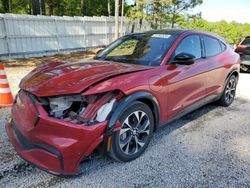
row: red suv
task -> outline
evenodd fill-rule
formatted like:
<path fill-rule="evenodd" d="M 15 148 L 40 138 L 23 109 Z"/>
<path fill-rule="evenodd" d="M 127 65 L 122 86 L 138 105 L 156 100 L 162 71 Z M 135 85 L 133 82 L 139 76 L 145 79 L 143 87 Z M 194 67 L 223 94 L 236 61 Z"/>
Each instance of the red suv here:
<path fill-rule="evenodd" d="M 23 79 L 20 84 L 20 89 L 12 109 L 11 119 L 6 128 L 10 140 L 18 154 L 27 161 L 51 173 L 65 175 L 79 173 L 79 164 L 85 159 L 92 155 L 110 156 L 116 160 L 125 162 L 137 158 L 145 151 L 154 132 L 160 127 L 175 119 L 180 117 L 208 103 L 217 101 L 221 106 L 229 106 L 234 100 L 239 73 L 239 56 L 220 37 L 202 31 L 182 30 L 161 30 L 141 33 L 129 34 L 117 40 L 105 49 L 97 54 L 94 60 L 83 60 L 72 62 L 54 62 L 40 65 Z"/>

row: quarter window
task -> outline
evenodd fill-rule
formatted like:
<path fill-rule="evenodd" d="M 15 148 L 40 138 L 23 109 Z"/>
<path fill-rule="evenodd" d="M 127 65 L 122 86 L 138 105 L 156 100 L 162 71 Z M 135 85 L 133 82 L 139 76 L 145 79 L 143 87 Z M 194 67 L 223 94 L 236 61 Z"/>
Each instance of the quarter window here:
<path fill-rule="evenodd" d="M 181 53 L 188 53 L 193 55 L 197 58 L 195 59 L 201 58 L 201 48 L 200 37 L 197 35 L 191 35 L 193 36 L 189 36 L 183 39 L 179 45 L 176 49 L 175 51 L 175 55 L 177 55 Z"/>
<path fill-rule="evenodd" d="M 206 55 L 207 57 L 216 55 L 222 52 L 222 48 L 220 42 L 216 39 L 211 37 L 205 36 L 203 36 L 203 40 L 204 42 Z"/>

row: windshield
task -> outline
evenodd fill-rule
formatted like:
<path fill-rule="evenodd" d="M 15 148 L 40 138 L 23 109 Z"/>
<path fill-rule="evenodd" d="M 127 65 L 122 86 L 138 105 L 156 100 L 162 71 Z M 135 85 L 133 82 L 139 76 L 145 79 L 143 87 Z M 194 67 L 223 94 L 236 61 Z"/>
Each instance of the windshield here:
<path fill-rule="evenodd" d="M 159 66 L 164 57 L 166 53 L 169 49 L 173 41 L 172 35 L 166 34 L 136 34 L 134 35 L 130 35 L 123 37 L 119 39 L 104 50 L 95 57 L 95 59 L 112 61 L 135 64 L 153 66 Z"/>

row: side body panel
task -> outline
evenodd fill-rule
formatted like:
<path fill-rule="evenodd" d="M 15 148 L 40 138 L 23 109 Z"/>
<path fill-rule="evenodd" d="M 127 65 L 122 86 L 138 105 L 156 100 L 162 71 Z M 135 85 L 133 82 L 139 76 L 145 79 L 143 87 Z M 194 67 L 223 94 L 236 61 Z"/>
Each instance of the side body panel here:
<path fill-rule="evenodd" d="M 219 95 L 223 91 L 225 82 L 228 75 L 229 75 L 230 71 L 234 70 L 239 71 L 239 56 L 230 49 L 228 48 L 227 50 L 220 54 L 216 56 L 211 57 L 207 57 L 204 61 L 204 66 L 207 70 L 206 77 L 206 83 L 207 87 L 206 90 L 207 96 L 212 95 Z"/>
<path fill-rule="evenodd" d="M 197 102 L 205 97 L 206 93 L 206 78 L 205 74 L 206 70 L 203 65 L 203 59 L 199 59 L 192 65 L 167 65 L 173 69 L 172 71 L 177 73 L 176 75 L 168 80 L 168 105 L 167 103 L 168 111 L 168 119 L 172 118 L 187 107 Z"/>

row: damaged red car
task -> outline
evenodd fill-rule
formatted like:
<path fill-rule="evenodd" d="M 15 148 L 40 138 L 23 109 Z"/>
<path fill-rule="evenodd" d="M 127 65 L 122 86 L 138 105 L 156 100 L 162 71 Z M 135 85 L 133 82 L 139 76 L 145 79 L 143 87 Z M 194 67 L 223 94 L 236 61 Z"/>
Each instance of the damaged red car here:
<path fill-rule="evenodd" d="M 39 66 L 26 76 L 20 83 L 20 90 L 16 97 L 12 110 L 11 118 L 6 127 L 9 138 L 17 153 L 25 160 L 46 171 L 60 175 L 69 175 L 79 173 L 79 166 L 82 161 L 92 156 L 109 156 L 116 160 L 124 162 L 130 161 L 140 156 L 146 149 L 154 132 L 160 127 L 204 105 L 214 101 L 223 106 L 229 106 L 234 100 L 239 73 L 239 56 L 219 36 L 201 31 L 185 30 L 160 30 L 141 33 L 129 34 L 115 41 L 105 49 L 97 54 L 93 60 L 83 60 L 71 62 L 57 62 L 45 63 Z"/>

